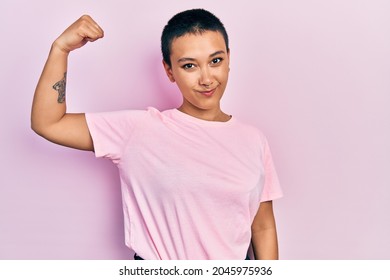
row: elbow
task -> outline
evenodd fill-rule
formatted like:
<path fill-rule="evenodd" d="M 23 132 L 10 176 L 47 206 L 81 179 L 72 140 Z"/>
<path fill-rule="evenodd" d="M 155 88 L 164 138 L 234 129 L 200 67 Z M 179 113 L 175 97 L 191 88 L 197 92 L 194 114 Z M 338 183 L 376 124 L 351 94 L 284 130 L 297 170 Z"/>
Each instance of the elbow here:
<path fill-rule="evenodd" d="M 31 125 L 30 123 L 31 128 L 34 132 L 40 136 L 45 138 L 45 126 L 40 123 L 32 118 L 31 121 Z"/>
<path fill-rule="evenodd" d="M 39 125 L 38 125 L 32 121 L 31 124 L 31 129 L 37 134 L 41 136 L 43 136 L 43 134 L 42 130 Z"/>
<path fill-rule="evenodd" d="M 39 135 L 41 135 L 41 130 L 42 124 L 41 126 L 38 116 L 37 118 L 36 110 L 34 110 L 34 106 L 31 112 L 30 119 L 30 126 L 33 131 Z"/>
<path fill-rule="evenodd" d="M 39 131 L 39 127 L 36 122 L 32 117 L 30 121 L 30 126 L 33 131 L 38 134 L 39 134 L 38 131 Z"/>
<path fill-rule="evenodd" d="M 46 118 L 35 113 L 32 113 L 31 115 L 30 122 L 30 126 L 33 131 L 40 136 L 46 138 L 45 136 L 48 132 L 50 128 L 51 124 L 44 119 Z"/>

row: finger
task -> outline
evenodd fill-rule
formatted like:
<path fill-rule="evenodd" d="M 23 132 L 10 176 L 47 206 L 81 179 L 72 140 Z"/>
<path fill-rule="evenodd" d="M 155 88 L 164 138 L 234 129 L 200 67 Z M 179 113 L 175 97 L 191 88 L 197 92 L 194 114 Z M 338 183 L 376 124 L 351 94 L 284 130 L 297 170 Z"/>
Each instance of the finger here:
<path fill-rule="evenodd" d="M 103 38 L 104 36 L 104 32 L 100 27 L 96 26 L 91 26 L 90 29 L 95 38 L 100 39 L 98 38 Z"/>
<path fill-rule="evenodd" d="M 99 34 L 100 37 L 104 37 L 104 31 L 92 18 L 91 21 L 92 19 L 91 25 L 91 29 L 92 29 L 98 34 Z"/>
<path fill-rule="evenodd" d="M 91 30 L 90 35 L 91 36 L 88 36 L 89 41 L 95 41 L 103 37 L 103 34 L 99 31 Z"/>
<path fill-rule="evenodd" d="M 88 41 L 91 42 L 95 41 L 103 37 L 103 34 L 98 30 L 92 26 L 88 25 L 84 25 L 79 31 L 79 37 L 80 35 L 83 39 Z"/>
<path fill-rule="evenodd" d="M 90 30 L 91 30 L 97 34 L 98 34 L 99 38 L 105 37 L 104 36 L 104 32 L 102 28 L 96 22 L 93 18 L 87 15 L 86 15 L 81 18 L 82 19 L 83 19 Z"/>

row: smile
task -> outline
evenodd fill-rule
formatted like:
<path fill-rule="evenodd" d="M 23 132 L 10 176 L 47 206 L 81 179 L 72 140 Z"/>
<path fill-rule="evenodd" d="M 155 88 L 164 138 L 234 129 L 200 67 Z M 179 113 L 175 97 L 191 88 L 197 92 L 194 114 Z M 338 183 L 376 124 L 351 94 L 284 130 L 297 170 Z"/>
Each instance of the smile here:
<path fill-rule="evenodd" d="M 212 96 L 216 89 L 215 87 L 214 89 L 207 91 L 198 91 L 199 93 L 203 95 L 208 97 Z"/>

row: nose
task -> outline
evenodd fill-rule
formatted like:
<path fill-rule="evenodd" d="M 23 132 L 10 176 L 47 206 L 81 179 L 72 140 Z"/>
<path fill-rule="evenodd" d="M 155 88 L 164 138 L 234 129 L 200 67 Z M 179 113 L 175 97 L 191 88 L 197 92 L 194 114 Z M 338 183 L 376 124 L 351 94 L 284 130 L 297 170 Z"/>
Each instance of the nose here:
<path fill-rule="evenodd" d="M 203 68 L 205 69 L 201 69 L 199 81 L 199 84 L 203 86 L 208 87 L 211 85 L 212 85 L 213 81 L 212 76 L 208 68 Z"/>

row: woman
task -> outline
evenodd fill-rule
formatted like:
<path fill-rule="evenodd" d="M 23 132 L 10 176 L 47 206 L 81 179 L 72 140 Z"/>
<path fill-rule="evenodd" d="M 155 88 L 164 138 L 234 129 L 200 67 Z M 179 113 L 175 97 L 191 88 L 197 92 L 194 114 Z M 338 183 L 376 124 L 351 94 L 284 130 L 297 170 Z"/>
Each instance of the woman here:
<path fill-rule="evenodd" d="M 54 42 L 35 92 L 32 110 L 32 127 L 35 132 L 52 142 L 81 150 L 94 151 L 96 156 L 110 159 L 118 166 L 122 189 L 126 245 L 137 253 L 136 259 L 245 259 L 248 248 L 252 242 L 255 259 L 278 259 L 278 249 L 276 229 L 272 206 L 272 200 L 283 196 L 266 139 L 259 130 L 222 111 L 220 103 L 228 81 L 230 52 L 227 33 L 219 19 L 204 9 L 195 9 L 182 12 L 174 16 L 164 28 L 161 40 L 164 68 L 170 81 L 176 83 L 183 97 L 182 105 L 178 108 L 161 112 L 153 108 L 89 114 L 66 114 L 66 75 L 69 52 L 104 37 L 103 30 L 90 16 L 83 16 L 62 33 Z"/>

